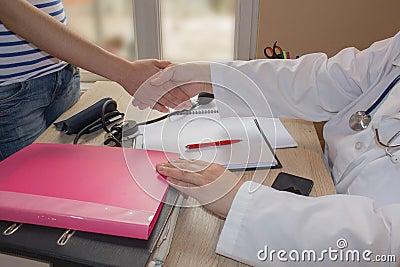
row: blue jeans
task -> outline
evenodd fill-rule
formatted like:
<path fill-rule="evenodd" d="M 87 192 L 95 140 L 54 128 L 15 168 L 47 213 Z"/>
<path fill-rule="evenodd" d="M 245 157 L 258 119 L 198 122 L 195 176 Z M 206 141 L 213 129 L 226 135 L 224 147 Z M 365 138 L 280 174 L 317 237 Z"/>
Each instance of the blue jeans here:
<path fill-rule="evenodd" d="M 80 93 L 80 79 L 79 72 L 76 67 L 69 65 L 59 71 L 42 77 L 22 82 L 4 86 L 0 86 L 0 161 L 35 141 L 59 116 L 73 105 L 79 99 Z"/>

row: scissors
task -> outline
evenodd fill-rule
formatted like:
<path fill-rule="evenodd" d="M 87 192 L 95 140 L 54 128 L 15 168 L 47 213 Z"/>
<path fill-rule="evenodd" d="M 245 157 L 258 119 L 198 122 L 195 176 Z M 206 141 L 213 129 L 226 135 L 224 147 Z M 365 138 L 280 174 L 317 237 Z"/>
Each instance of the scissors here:
<path fill-rule="evenodd" d="M 264 55 L 269 59 L 283 59 L 283 49 L 282 51 L 281 47 L 277 46 L 277 40 L 272 47 L 266 47 L 264 50 Z"/>

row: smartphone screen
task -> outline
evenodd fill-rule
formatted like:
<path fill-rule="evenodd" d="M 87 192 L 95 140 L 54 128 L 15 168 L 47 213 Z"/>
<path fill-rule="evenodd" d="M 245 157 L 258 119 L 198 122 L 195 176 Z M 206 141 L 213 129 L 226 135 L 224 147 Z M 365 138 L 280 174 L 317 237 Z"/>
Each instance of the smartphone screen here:
<path fill-rule="evenodd" d="M 312 180 L 297 176 L 292 174 L 281 172 L 281 174 L 280 172 L 271 187 L 281 191 L 286 191 L 301 195 L 308 196 L 309 196 L 310 193 L 312 189 L 314 183 Z"/>

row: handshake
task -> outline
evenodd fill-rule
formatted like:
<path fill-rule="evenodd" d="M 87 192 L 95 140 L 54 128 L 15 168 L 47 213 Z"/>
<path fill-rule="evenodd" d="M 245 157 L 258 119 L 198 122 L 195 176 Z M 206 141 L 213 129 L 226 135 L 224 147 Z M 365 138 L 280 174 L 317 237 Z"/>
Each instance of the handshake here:
<path fill-rule="evenodd" d="M 207 92 L 212 93 L 210 69 L 210 64 L 206 63 L 183 63 L 185 64 L 171 65 L 155 74 L 142 83 L 138 89 L 133 94 L 133 105 L 142 110 L 150 107 L 161 112 L 169 112 L 168 108 L 172 108 L 177 110 L 190 109 L 192 105 L 189 99 L 202 92 Z"/>

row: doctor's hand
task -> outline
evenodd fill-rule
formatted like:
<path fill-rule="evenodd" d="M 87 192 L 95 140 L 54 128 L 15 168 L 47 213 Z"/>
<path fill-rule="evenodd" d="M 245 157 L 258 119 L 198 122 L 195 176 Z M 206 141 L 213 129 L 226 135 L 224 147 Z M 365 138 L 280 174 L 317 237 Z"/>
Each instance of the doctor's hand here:
<path fill-rule="evenodd" d="M 198 200 L 205 208 L 221 218 L 226 218 L 234 198 L 241 185 L 243 184 L 239 177 L 234 174 L 221 165 L 197 160 L 177 160 L 166 163 L 161 163 L 156 166 L 159 173 L 166 177 L 167 182 L 172 186 L 184 194 L 192 197 Z"/>
<path fill-rule="evenodd" d="M 156 100 L 157 105 L 151 106 L 155 101 L 143 101 L 143 98 L 139 97 L 135 97 L 133 105 L 143 109 L 149 106 L 158 110 L 161 111 L 162 107 L 170 107 L 179 110 L 186 109 L 190 109 L 192 105 L 190 101 L 190 98 L 195 96 L 202 92 L 212 92 L 210 73 L 210 65 L 207 63 L 186 63 L 182 64 L 170 66 L 163 71 L 154 76 L 141 87 L 139 91 L 143 94 L 146 94 L 150 92 L 155 92 L 158 97 Z"/>
<path fill-rule="evenodd" d="M 130 66 L 125 67 L 122 73 L 120 83 L 125 89 L 129 93 L 134 97 L 134 103 L 140 103 L 139 107 L 142 109 L 149 107 L 156 109 L 162 112 L 168 112 L 167 107 L 175 107 L 181 103 L 176 98 L 188 100 L 190 98 L 177 87 L 166 94 L 164 90 L 150 85 L 150 78 L 169 66 L 172 62 L 153 59 L 147 59 L 145 60 L 137 60 L 130 63 Z M 163 100 L 159 102 L 160 98 Z"/>
<path fill-rule="evenodd" d="M 132 95 L 134 95 L 140 86 L 148 79 L 157 73 L 171 65 L 172 63 L 168 61 L 152 59 L 146 59 L 142 60 L 138 60 L 130 62 L 130 66 L 126 66 L 121 76 L 120 83 L 126 90 L 126 91 Z"/>

